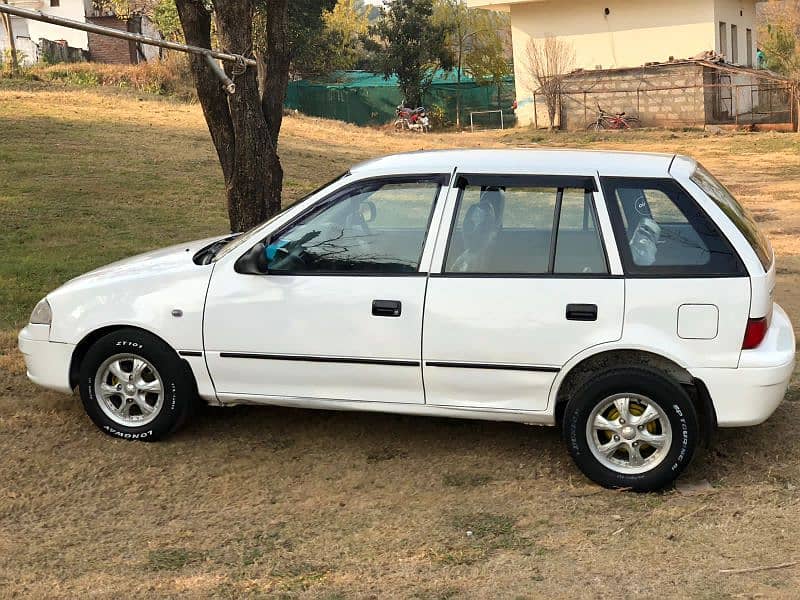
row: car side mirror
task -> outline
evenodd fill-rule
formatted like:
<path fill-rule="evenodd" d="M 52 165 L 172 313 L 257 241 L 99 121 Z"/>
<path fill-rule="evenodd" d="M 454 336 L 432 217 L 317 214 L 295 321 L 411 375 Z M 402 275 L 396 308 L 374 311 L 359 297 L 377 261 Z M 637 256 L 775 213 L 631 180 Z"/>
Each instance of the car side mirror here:
<path fill-rule="evenodd" d="M 266 242 L 260 242 L 254 246 L 239 258 L 236 262 L 234 268 L 237 273 L 253 275 L 262 275 L 268 273 L 268 262 L 266 256 Z"/>

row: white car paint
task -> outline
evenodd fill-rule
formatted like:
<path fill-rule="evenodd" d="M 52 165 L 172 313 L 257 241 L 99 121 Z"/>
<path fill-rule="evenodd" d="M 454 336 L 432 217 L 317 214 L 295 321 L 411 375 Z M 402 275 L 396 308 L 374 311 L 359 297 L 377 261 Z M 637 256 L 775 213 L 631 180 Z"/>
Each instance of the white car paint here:
<path fill-rule="evenodd" d="M 250 403 L 349 410 L 362 410 L 554 424 L 557 394 L 567 375 L 589 357 L 614 350 L 639 350 L 665 357 L 706 383 L 720 426 L 752 425 L 767 419 L 783 397 L 794 367 L 795 338 L 789 318 L 772 300 L 775 278 L 775 260 L 766 273 L 743 234 L 690 178 L 697 165 L 692 159 L 667 155 L 573 151 L 481 150 L 422 152 L 376 159 L 352 168 L 350 174 L 228 245 L 212 265 L 195 265 L 192 255 L 213 240 L 192 242 L 115 263 L 72 280 L 46 296 L 52 307 L 52 326 L 28 324 L 18 340 L 32 381 L 63 392 L 71 391 L 70 364 L 81 341 L 103 328 L 123 325 L 142 328 L 162 338 L 186 359 L 196 378 L 200 396 L 212 404 Z M 254 245 L 332 193 L 363 179 L 392 175 L 456 173 L 580 176 L 596 179 L 595 208 L 610 267 L 608 278 L 439 278 L 457 197 L 452 187 L 443 187 L 434 209 L 417 276 L 256 276 L 237 273 L 233 264 Z M 600 183 L 608 176 L 675 178 L 732 243 L 748 273 L 742 277 L 674 279 L 626 277 Z M 767 338 L 754 350 L 741 350 L 747 317 L 762 317 L 773 312 Z M 678 319 L 680 308 L 693 305 L 714 306 L 719 317 L 713 337 L 705 324 Z M 562 320 L 565 303 L 598 304 L 598 321 L 585 323 Z M 396 320 L 371 316 L 370 302 L 378 297 L 403 300 L 403 314 Z M 279 355 L 280 360 L 229 359 L 223 353 Z M 426 364 L 442 361 L 463 364 L 452 369 Z"/>

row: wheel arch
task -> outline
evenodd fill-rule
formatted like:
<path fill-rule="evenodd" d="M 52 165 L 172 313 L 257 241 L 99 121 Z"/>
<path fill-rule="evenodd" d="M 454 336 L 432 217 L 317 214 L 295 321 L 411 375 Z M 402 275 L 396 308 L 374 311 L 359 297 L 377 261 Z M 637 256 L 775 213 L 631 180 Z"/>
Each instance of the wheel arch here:
<path fill-rule="evenodd" d="M 716 428 L 716 414 L 707 388 L 701 380 L 695 377 L 683 366 L 674 360 L 657 353 L 646 350 L 617 348 L 601 351 L 581 359 L 569 368 L 554 385 L 552 396 L 554 403 L 554 417 L 557 425 L 561 426 L 565 408 L 573 393 L 596 373 L 623 367 L 637 366 L 657 371 L 673 379 L 686 389 L 696 409 L 701 426 L 701 434 L 706 443 L 710 443 L 713 433 Z"/>
<path fill-rule="evenodd" d="M 180 357 L 174 347 L 161 336 L 145 328 L 133 325 L 121 324 L 117 324 L 100 327 L 86 334 L 78 343 L 73 351 L 69 369 L 69 381 L 70 385 L 73 389 L 78 386 L 81 366 L 84 359 L 90 348 L 99 340 L 105 336 L 116 331 L 127 329 L 137 330 L 157 338 Z M 185 359 L 181 359 L 196 385 L 196 379 L 192 370 Z"/>

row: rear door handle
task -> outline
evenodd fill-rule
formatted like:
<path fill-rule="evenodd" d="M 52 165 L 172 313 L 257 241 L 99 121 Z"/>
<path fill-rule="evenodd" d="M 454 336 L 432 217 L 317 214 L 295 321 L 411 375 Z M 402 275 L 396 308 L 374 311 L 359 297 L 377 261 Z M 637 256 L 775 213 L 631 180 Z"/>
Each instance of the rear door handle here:
<path fill-rule="evenodd" d="M 402 306 L 400 301 L 392 300 L 383 300 L 377 299 L 372 301 L 372 315 L 386 317 L 399 317 L 401 314 Z"/>
<path fill-rule="evenodd" d="M 598 313 L 597 305 L 593 304 L 568 304 L 566 308 L 566 320 L 583 321 L 597 321 L 597 311 Z"/>

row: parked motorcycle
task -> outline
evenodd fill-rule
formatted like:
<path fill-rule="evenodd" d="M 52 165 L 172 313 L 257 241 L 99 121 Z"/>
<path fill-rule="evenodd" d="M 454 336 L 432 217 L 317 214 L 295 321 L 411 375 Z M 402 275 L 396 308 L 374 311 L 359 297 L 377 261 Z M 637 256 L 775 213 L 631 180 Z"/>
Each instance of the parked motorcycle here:
<path fill-rule="evenodd" d="M 396 109 L 396 120 L 394 125 L 397 130 L 407 130 L 425 133 L 430 131 L 430 121 L 425 108 L 421 106 L 414 109 L 408 108 L 400 104 Z"/>

